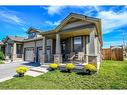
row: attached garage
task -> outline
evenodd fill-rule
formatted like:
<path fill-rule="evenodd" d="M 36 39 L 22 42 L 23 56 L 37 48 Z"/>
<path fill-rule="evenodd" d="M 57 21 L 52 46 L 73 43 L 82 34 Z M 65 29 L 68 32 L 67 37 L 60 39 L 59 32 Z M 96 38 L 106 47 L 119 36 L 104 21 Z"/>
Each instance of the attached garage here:
<path fill-rule="evenodd" d="M 24 55 L 25 59 L 24 57 L 25 61 L 34 62 L 34 48 L 26 48 L 24 49 L 25 51 L 25 57 Z"/>
<path fill-rule="evenodd" d="M 36 62 L 40 63 L 42 60 L 42 53 L 43 55 L 42 51 L 43 53 L 42 46 L 43 46 L 42 39 L 40 40 L 36 40 L 38 41 L 33 40 L 35 41 L 25 42 L 24 45 L 24 60 L 27 61 L 31 62 L 35 62 L 38 63 Z"/>

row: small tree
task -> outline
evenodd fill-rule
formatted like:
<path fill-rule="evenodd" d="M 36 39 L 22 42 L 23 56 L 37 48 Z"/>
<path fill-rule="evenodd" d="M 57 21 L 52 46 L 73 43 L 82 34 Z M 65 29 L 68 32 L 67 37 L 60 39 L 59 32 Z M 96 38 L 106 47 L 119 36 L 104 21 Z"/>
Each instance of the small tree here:
<path fill-rule="evenodd" d="M 0 59 L 3 60 L 5 59 L 4 53 L 1 51 L 0 52 Z"/>

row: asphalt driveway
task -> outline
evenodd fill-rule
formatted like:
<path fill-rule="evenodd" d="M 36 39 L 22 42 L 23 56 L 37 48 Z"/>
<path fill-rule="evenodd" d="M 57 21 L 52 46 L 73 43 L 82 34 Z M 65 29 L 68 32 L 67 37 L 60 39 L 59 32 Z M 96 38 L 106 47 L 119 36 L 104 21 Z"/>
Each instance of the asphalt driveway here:
<path fill-rule="evenodd" d="M 13 76 L 16 74 L 16 71 L 15 71 L 17 67 L 22 66 L 27 66 L 29 68 L 35 67 L 39 66 L 39 63 L 27 62 L 11 62 L 13 63 L 1 64 L 0 65 L 0 79 L 8 77 Z"/>

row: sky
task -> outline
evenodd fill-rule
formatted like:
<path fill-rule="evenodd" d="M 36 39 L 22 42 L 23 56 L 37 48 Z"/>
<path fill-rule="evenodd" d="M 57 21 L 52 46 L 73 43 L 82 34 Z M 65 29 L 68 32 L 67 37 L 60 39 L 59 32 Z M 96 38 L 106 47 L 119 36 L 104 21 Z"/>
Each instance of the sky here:
<path fill-rule="evenodd" d="M 111 45 L 119 45 L 123 44 L 123 39 L 124 37 L 126 43 L 127 41 L 127 6 L 0 6 L 0 41 L 8 35 L 13 36 L 27 36 L 27 30 L 31 27 L 39 29 L 43 31 L 51 30 L 53 29 L 60 24 L 60 23 L 70 12 L 82 14 L 88 16 L 99 18 L 102 20 L 102 25 L 103 43 L 103 47 L 105 48 L 110 46 Z"/>

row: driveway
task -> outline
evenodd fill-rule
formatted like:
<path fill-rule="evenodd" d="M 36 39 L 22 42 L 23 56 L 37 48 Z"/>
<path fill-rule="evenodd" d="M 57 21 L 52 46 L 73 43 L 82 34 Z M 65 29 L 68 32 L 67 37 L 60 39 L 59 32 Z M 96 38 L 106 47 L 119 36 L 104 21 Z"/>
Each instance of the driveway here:
<path fill-rule="evenodd" d="M 16 68 L 20 66 L 27 66 L 29 68 L 35 67 L 39 66 L 39 63 L 29 62 L 12 62 L 10 63 L 4 64 L 0 64 L 0 79 L 8 77 L 13 76 L 16 74 Z"/>

